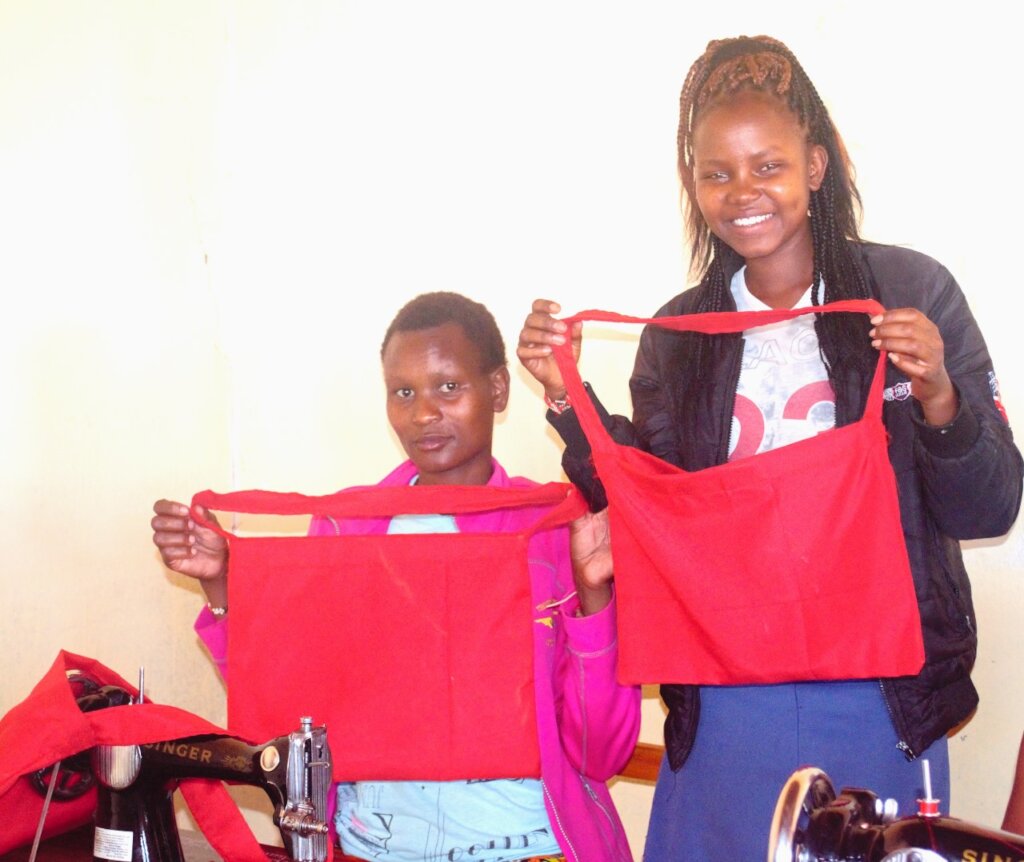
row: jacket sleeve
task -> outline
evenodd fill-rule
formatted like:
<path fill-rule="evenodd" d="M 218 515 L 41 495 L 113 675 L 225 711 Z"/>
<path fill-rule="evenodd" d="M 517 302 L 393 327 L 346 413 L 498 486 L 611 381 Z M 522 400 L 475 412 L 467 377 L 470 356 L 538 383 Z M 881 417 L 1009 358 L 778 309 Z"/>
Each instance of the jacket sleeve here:
<path fill-rule="evenodd" d="M 574 410 L 569 410 L 559 415 L 549 409 L 547 419 L 565 443 L 562 458 L 562 468 L 568 478 L 581 492 L 593 511 L 599 511 L 607 507 L 607 496 L 601 480 L 597 476 L 590 446 Z M 631 423 L 623 416 L 609 414 L 589 385 L 585 384 L 586 389 L 604 426 L 615 441 L 623 444 L 637 446 L 639 442 Z"/>
<path fill-rule="evenodd" d="M 1013 524 L 1020 508 L 1024 467 L 1004 412 L 999 404 L 996 377 L 985 342 L 959 286 L 946 269 L 939 267 L 931 305 L 923 310 L 939 328 L 944 342 L 946 368 L 957 390 L 960 404 L 956 418 L 946 426 L 935 428 L 924 424 L 918 405 L 914 401 L 915 459 L 921 478 L 925 503 L 940 530 L 954 539 L 975 539 L 1004 535 Z"/>
<path fill-rule="evenodd" d="M 658 357 L 657 339 L 664 336 L 664 331 L 646 326 L 641 336 L 630 384 L 633 409 L 632 420 L 620 415 L 608 413 L 589 384 L 584 384 L 602 422 L 614 442 L 648 451 L 669 462 L 678 465 L 678 430 L 670 408 Z M 546 418 L 565 443 L 562 459 L 562 467 L 570 481 L 580 489 L 595 512 L 606 507 L 607 499 L 603 486 L 594 469 L 590 446 L 574 411 L 569 410 L 559 415 L 549 410 Z M 670 312 L 666 307 L 658 312 L 658 317 Z"/>
<path fill-rule="evenodd" d="M 204 606 L 194 624 L 194 629 L 207 649 L 215 666 L 226 684 L 228 679 L 227 668 L 227 650 L 228 620 L 227 615 L 217 618 L 210 612 L 209 608 Z"/>
<path fill-rule="evenodd" d="M 574 596 L 558 604 L 553 621 L 555 637 L 547 643 L 554 645 L 545 666 L 550 667 L 552 701 L 560 746 L 567 760 L 576 771 L 602 783 L 619 772 L 631 756 L 639 734 L 641 690 L 639 686 L 621 686 L 615 678 L 618 651 L 615 597 L 601 612 L 588 616 L 577 616 L 580 606 Z M 559 597 L 572 589 L 573 577 L 567 529 L 538 534 L 531 542 L 531 576 L 534 580 L 535 596 L 548 595 Z"/>
<path fill-rule="evenodd" d="M 556 660 L 555 679 L 559 729 L 562 746 L 569 760 L 582 774 L 599 781 L 606 781 L 619 772 L 629 759 L 637 742 L 640 725 L 640 686 L 622 686 L 615 679 L 617 656 L 616 621 L 616 603 L 614 597 L 611 603 L 599 613 L 585 617 L 576 617 L 577 603 L 568 601 L 563 607 L 565 646 Z"/>

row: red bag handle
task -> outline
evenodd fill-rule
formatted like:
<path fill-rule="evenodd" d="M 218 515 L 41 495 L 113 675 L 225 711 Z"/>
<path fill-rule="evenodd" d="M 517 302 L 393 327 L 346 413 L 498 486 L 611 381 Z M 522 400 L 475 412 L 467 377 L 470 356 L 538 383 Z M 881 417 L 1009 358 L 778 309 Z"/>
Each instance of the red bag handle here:
<path fill-rule="evenodd" d="M 228 512 L 275 515 L 310 515 L 337 518 L 387 517 L 402 514 L 466 514 L 530 506 L 552 506 L 529 530 L 528 534 L 562 525 L 585 514 L 587 504 L 572 484 L 552 482 L 527 488 L 493 488 L 485 486 L 435 486 L 359 487 L 346 489 L 331 495 L 312 496 L 295 493 L 252 490 L 222 493 L 206 490 L 193 495 L 191 516 L 197 523 L 214 530 L 227 539 L 235 538 L 234 534 L 201 514 L 196 506 Z"/>
<path fill-rule="evenodd" d="M 573 323 L 587 321 L 645 324 L 680 332 L 690 331 L 711 334 L 732 333 L 813 313 L 854 312 L 874 316 L 884 312 L 884 307 L 874 299 L 836 301 L 825 305 L 787 309 L 772 309 L 761 311 L 715 312 L 655 318 L 641 318 L 595 309 L 582 311 L 561 320 L 571 329 Z M 591 446 L 612 451 L 617 446 L 604 427 L 584 387 L 572 352 L 571 341 L 567 339 L 564 344 L 553 346 L 553 355 L 561 372 L 568 396 Z M 863 418 L 881 419 L 886 352 L 881 351 L 869 392 Z"/>
<path fill-rule="evenodd" d="M 256 839 L 244 818 L 222 782 L 208 779 L 188 779 L 180 782 L 179 789 L 201 831 L 213 849 L 224 859 L 233 862 L 266 862 L 269 858 Z M 333 842 L 328 841 L 328 862 L 333 859 Z"/>

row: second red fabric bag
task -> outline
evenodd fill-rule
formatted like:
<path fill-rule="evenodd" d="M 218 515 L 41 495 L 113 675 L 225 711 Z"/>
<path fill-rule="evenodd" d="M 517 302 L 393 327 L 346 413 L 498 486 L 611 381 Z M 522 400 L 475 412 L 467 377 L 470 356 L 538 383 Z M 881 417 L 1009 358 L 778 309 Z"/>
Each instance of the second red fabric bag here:
<path fill-rule="evenodd" d="M 887 455 L 887 435 L 881 419 L 885 355 L 880 355 L 863 417 L 856 422 L 783 447 L 695 472 L 683 471 L 645 452 L 613 442 L 586 394 L 568 344 L 554 351 L 570 397 L 591 447 L 597 471 L 607 493 L 618 602 L 619 680 L 624 683 L 759 684 L 791 681 L 888 677 L 916 674 L 924 659 L 919 613 L 902 530 L 894 474 Z M 678 331 L 735 332 L 813 312 L 878 314 L 884 309 L 874 301 L 846 301 L 815 308 L 758 312 L 724 312 L 655 319 L 634 318 L 602 311 L 587 311 L 565 319 L 644 323 Z"/>

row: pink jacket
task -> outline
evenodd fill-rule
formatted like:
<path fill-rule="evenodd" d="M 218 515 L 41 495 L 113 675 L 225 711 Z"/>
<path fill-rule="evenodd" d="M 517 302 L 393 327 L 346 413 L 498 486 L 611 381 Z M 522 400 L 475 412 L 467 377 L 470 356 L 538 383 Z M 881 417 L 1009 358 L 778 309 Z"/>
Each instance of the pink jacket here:
<path fill-rule="evenodd" d="M 573 580 L 566 528 L 538 533 L 529 542 L 529 566 L 536 615 L 534 621 L 534 650 L 536 699 L 543 789 L 549 818 L 565 857 L 574 862 L 629 862 L 631 856 L 626 837 L 605 783 L 625 765 L 637 741 L 640 718 L 640 688 L 621 686 L 615 681 L 616 647 L 615 600 L 602 613 L 577 618 L 578 603 L 575 597 L 553 608 L 548 606 L 573 592 Z M 459 529 L 464 532 L 503 532 L 524 530 L 540 516 L 536 507 L 456 516 Z M 194 625 L 218 667 L 226 678 L 227 618 L 216 620 L 205 607 Z M 309 531 L 310 535 L 359 534 L 384 534 L 388 526 L 388 518 L 336 522 L 325 518 L 313 518 Z M 378 484 L 384 486 L 407 486 L 417 471 L 407 460 Z M 536 484 L 521 477 L 510 478 L 495 460 L 490 487 L 528 487 Z"/>

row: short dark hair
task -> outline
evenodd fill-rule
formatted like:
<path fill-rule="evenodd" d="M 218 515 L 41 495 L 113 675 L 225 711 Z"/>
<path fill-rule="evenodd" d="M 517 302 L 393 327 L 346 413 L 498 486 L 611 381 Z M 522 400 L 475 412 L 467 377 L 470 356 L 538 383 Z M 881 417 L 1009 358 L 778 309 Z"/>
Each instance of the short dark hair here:
<path fill-rule="evenodd" d="M 382 358 L 392 335 L 401 332 L 419 331 L 452 323 L 459 325 L 465 334 L 478 348 L 484 371 L 492 371 L 507 364 L 504 342 L 493 315 L 484 305 L 455 292 L 437 291 L 422 294 L 407 302 L 397 313 L 387 328 L 381 347 Z"/>

